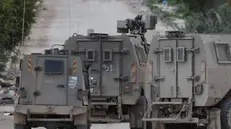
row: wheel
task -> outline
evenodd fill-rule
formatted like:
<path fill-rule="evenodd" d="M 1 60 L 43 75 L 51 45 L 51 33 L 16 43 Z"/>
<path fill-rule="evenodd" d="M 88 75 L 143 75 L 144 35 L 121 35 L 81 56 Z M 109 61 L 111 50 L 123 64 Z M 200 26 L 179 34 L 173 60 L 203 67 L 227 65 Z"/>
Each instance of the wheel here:
<path fill-rule="evenodd" d="M 14 129 L 30 129 L 32 128 L 28 125 L 18 124 L 14 124 Z"/>
<path fill-rule="evenodd" d="M 86 125 L 76 125 L 74 129 L 90 129 L 90 126 Z"/>
<path fill-rule="evenodd" d="M 152 123 L 150 122 L 146 122 L 146 128 L 144 129 L 152 129 Z"/>
<path fill-rule="evenodd" d="M 197 129 L 197 125 L 195 124 L 179 123 L 181 124 L 165 124 L 165 129 Z"/>
<path fill-rule="evenodd" d="M 222 101 L 222 104 L 220 105 L 221 115 L 221 119 L 220 117 L 221 121 L 221 128 L 224 129 L 230 129 L 231 127 L 231 119 L 230 115 L 231 111 L 231 98 L 226 99 L 223 103 Z"/>

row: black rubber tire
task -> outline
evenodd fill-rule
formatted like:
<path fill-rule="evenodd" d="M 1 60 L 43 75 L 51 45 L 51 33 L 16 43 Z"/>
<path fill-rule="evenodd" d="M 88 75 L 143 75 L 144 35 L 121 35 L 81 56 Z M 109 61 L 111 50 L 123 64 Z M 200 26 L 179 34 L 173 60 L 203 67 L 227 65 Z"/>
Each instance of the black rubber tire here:
<path fill-rule="evenodd" d="M 19 124 L 14 124 L 14 129 L 31 129 L 31 127 L 27 125 Z"/>
<path fill-rule="evenodd" d="M 152 123 L 150 122 L 146 122 L 146 129 L 152 129 Z"/>
<path fill-rule="evenodd" d="M 77 125 L 76 124 L 75 129 L 87 129 L 90 128 L 86 125 Z"/>
<path fill-rule="evenodd" d="M 221 116 L 220 118 L 221 120 L 221 128 L 224 129 L 231 129 L 231 125 L 229 125 L 228 120 L 231 118 L 228 118 L 229 112 L 230 114 L 231 104 L 231 98 L 226 99 L 225 102 L 224 100 L 220 106 L 221 114 L 220 112 Z"/>

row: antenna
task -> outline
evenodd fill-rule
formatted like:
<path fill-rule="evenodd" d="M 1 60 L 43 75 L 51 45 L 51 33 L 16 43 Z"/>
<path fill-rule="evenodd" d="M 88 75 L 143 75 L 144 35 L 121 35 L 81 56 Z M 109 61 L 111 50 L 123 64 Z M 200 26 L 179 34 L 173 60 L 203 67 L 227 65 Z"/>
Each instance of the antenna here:
<path fill-rule="evenodd" d="M 69 0 L 69 33 L 71 37 L 71 1 Z"/>

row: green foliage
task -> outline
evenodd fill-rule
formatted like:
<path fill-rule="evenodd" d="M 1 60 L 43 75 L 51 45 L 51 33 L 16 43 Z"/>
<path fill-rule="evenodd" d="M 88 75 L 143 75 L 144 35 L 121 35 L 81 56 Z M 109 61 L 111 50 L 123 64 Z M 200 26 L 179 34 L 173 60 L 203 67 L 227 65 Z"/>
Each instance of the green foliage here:
<path fill-rule="evenodd" d="M 18 57 L 16 55 L 11 57 L 12 61 L 12 63 L 16 63 L 18 61 Z"/>
<path fill-rule="evenodd" d="M 7 51 L 10 51 L 21 42 L 22 33 L 23 13 L 23 0 L 0 0 L 0 52 L 3 53 Z M 35 4 L 37 0 L 24 0 L 26 1 L 25 20 L 25 25 L 24 32 L 25 30 L 25 35 L 26 37 L 29 33 L 30 28 L 32 23 L 34 23 L 35 13 L 33 10 L 35 8 Z M 1 62 L 1 58 L 0 60 Z"/>
<path fill-rule="evenodd" d="M 186 22 L 185 31 L 188 32 L 196 31 L 200 33 L 231 33 L 231 26 L 230 22 L 231 18 L 231 7 L 226 4 L 223 4 L 216 8 L 210 9 L 203 13 L 195 13 L 191 15 L 186 18 Z"/>
<path fill-rule="evenodd" d="M 23 0 L 0 0 L 0 54 L 0 71 L 4 71 L 5 66 L 5 62 L 9 61 L 8 60 L 9 51 L 13 50 L 15 46 L 19 45 L 22 39 L 22 34 L 23 14 L 23 7 L 24 5 Z M 35 17 L 35 12 L 32 10 L 35 9 L 35 4 L 37 0 L 25 0 L 25 5 L 26 7 L 25 12 L 24 37 L 28 36 L 32 23 L 36 22 L 35 21 L 34 19 Z M 12 60 L 15 61 L 18 59 L 16 57 L 12 57 Z"/>
<path fill-rule="evenodd" d="M 175 17 L 176 18 L 185 19 L 185 28 L 184 28 L 186 32 L 192 32 L 196 31 L 200 33 L 231 33 L 231 23 L 229 22 L 231 19 L 231 7 L 226 4 L 226 0 L 167 0 L 169 5 L 173 5 L 178 8 L 177 9 L 175 13 L 175 14 L 163 11 L 160 9 L 154 6 L 155 0 L 149 0 L 148 5 L 154 14 L 158 15 L 160 19 L 161 20 L 169 25 L 170 25 L 175 28 L 180 28 L 173 23 Z"/>
<path fill-rule="evenodd" d="M 5 67 L 5 62 L 9 61 L 8 60 L 8 59 L 7 55 L 3 54 L 0 54 L 0 71 L 4 71 Z"/>

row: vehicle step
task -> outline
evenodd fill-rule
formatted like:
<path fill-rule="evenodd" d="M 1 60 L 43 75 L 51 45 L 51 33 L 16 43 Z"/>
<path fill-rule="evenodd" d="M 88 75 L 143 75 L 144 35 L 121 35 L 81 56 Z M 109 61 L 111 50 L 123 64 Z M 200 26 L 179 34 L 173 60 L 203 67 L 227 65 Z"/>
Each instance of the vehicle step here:
<path fill-rule="evenodd" d="M 182 102 L 154 102 L 151 104 L 156 105 L 180 105 L 184 103 Z"/>
<path fill-rule="evenodd" d="M 96 123 L 100 122 L 105 123 L 119 123 L 124 120 L 120 119 L 122 120 L 118 119 L 104 118 L 95 117 L 91 117 L 91 119 L 90 119 L 92 123 L 96 122 Z"/>
<path fill-rule="evenodd" d="M 154 122 L 167 123 L 198 123 L 199 121 L 199 119 L 198 118 L 184 119 L 170 118 L 143 118 L 142 121 L 150 121 Z"/>
<path fill-rule="evenodd" d="M 117 103 L 115 102 L 91 102 L 91 105 L 117 105 Z"/>

